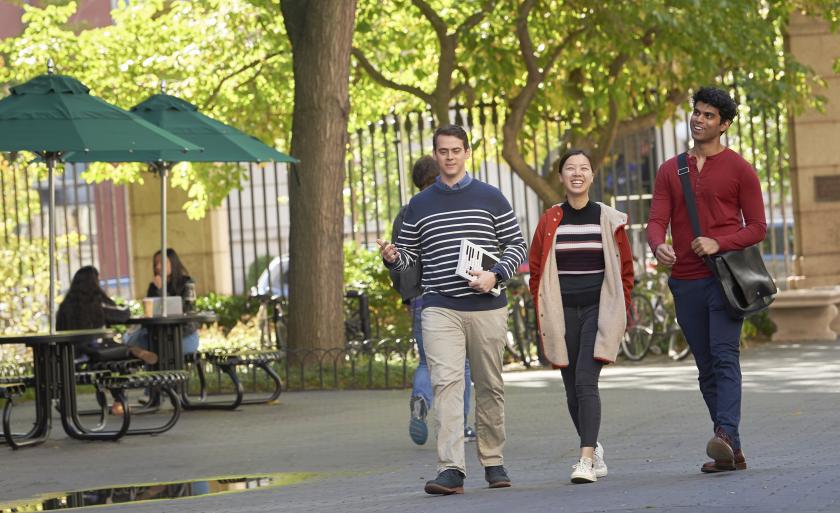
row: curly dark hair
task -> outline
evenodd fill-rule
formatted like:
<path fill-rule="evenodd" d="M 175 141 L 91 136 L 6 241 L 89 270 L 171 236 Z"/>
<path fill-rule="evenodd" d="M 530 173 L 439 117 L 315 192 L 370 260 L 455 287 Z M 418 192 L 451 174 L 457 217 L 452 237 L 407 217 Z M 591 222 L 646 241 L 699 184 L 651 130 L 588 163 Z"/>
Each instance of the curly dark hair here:
<path fill-rule="evenodd" d="M 114 305 L 115 303 L 99 285 L 99 273 L 95 266 L 83 266 L 74 275 L 69 289 L 58 309 L 56 324 L 58 330 L 91 329 L 102 328 L 105 324 L 103 304 Z"/>
<path fill-rule="evenodd" d="M 737 114 L 737 104 L 727 92 L 721 89 L 710 87 L 702 87 L 696 91 L 692 97 L 692 105 L 696 105 L 699 101 L 717 108 L 721 117 L 721 122 L 732 121 Z"/>
<path fill-rule="evenodd" d="M 422 190 L 426 187 L 434 182 L 440 171 L 437 162 L 433 157 L 427 155 L 419 158 L 414 164 L 412 168 L 412 180 L 414 184 L 418 189 Z"/>

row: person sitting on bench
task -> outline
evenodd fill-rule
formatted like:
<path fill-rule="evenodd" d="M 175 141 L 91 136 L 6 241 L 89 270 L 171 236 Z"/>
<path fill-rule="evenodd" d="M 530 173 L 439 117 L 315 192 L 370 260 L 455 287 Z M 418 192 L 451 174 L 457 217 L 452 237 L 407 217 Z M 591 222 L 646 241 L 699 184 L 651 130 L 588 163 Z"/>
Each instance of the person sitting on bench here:
<path fill-rule="evenodd" d="M 99 285 L 99 272 L 94 266 L 84 266 L 75 273 L 68 291 L 58 309 L 56 324 L 58 330 L 98 329 L 104 327 L 108 324 L 126 320 L 130 316 L 127 309 L 118 307 Z M 156 354 L 137 346 L 120 344 L 109 338 L 103 338 L 80 344 L 76 346 L 78 361 L 90 361 L 95 362 L 121 360 L 136 358 L 147 364 L 157 363 L 158 359 Z"/>

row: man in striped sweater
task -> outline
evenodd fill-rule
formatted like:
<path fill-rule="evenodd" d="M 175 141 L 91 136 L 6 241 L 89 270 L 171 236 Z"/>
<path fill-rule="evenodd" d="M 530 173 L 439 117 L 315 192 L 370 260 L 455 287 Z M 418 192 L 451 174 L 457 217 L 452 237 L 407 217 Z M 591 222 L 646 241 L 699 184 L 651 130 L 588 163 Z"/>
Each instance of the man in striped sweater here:
<path fill-rule="evenodd" d="M 462 493 L 465 467 L 463 421 L 464 363 L 469 359 L 476 396 L 476 422 L 478 457 L 485 470 L 485 478 L 491 488 L 509 487 L 510 480 L 503 465 L 502 452 L 505 440 L 504 415 L 504 388 L 501 373 L 507 326 L 507 301 L 504 292 L 495 297 L 489 291 L 511 277 L 526 255 L 526 244 L 511 206 L 499 190 L 470 176 L 465 167 L 470 151 L 467 134 L 462 127 L 451 125 L 438 128 L 433 138 L 434 154 L 440 168 L 440 174 L 435 184 L 414 196 L 406 209 L 402 230 L 394 244 L 378 240 L 382 257 L 388 267 L 403 270 L 420 262 L 422 266 L 423 309 L 422 318 L 424 344 L 437 403 L 437 425 L 438 477 L 426 483 L 425 492 L 432 494 Z M 500 259 L 490 270 L 470 272 L 475 277 L 469 281 L 455 274 L 462 239 L 467 239 Z"/>

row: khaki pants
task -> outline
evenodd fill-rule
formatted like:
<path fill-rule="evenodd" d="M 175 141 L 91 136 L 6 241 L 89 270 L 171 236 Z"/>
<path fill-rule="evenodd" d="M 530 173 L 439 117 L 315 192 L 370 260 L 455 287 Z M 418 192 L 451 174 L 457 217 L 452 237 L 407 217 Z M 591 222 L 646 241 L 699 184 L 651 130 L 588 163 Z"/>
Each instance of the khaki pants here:
<path fill-rule="evenodd" d="M 448 468 L 456 469 L 466 474 L 464 448 L 464 410 L 463 403 L 465 358 L 469 359 L 475 390 L 477 446 L 479 461 L 485 467 L 503 464 L 502 451 L 505 441 L 504 414 L 504 385 L 501 374 L 507 327 L 507 308 L 485 311 L 460 311 L 438 307 L 428 307 L 422 311 L 422 326 L 425 351 L 435 395 L 438 462 L 438 472 Z"/>

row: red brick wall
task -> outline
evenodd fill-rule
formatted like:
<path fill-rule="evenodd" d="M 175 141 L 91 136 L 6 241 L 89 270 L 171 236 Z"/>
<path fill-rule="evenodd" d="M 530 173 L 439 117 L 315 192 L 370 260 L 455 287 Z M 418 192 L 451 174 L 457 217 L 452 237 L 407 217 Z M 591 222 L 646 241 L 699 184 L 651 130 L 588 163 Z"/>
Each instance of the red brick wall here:
<path fill-rule="evenodd" d="M 105 26 L 111 24 L 110 10 L 111 0 L 79 0 L 76 14 L 71 18 L 71 22 L 75 22 L 83 28 L 89 28 Z M 23 9 L 4 1 L 0 0 L 0 38 L 12 37 L 20 34 L 23 29 L 21 18 Z M 32 4 L 37 4 L 37 1 L 31 1 Z"/>
<path fill-rule="evenodd" d="M 5 38 L 17 35 L 22 31 L 23 27 L 20 19 L 23 11 L 21 8 L 10 4 L 6 2 L 0 1 L 0 38 Z"/>
<path fill-rule="evenodd" d="M 79 5 L 76 13 L 71 19 L 71 21 L 78 22 L 83 22 L 87 28 L 101 27 L 111 24 L 110 9 L 111 4 L 110 0 L 83 0 L 77 4 Z"/>

